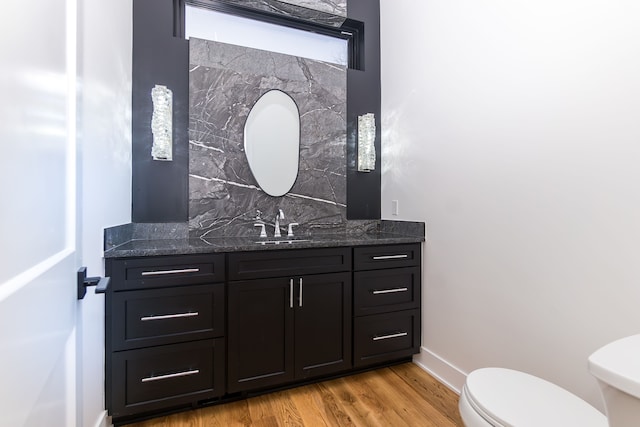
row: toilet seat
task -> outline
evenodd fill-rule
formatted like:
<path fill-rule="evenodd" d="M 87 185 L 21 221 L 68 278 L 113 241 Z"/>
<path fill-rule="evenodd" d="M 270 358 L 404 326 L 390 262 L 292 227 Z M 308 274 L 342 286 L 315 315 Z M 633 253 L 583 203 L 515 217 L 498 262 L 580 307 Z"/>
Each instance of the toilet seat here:
<path fill-rule="evenodd" d="M 468 375 L 463 391 L 463 396 L 478 415 L 490 424 L 497 427 L 527 427 L 554 426 L 607 427 L 608 423 L 605 415 L 581 399 L 565 390 L 547 381 L 522 372 L 501 368 L 485 368 L 474 371 Z"/>

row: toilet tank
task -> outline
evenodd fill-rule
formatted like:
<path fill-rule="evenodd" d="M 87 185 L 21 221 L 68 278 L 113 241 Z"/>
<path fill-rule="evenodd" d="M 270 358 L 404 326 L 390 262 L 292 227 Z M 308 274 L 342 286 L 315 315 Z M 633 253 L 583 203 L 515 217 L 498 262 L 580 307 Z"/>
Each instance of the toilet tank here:
<path fill-rule="evenodd" d="M 636 427 L 640 425 L 640 334 L 620 339 L 604 346 L 592 354 L 588 360 L 589 371 L 597 378 L 603 398 L 610 427 Z"/>

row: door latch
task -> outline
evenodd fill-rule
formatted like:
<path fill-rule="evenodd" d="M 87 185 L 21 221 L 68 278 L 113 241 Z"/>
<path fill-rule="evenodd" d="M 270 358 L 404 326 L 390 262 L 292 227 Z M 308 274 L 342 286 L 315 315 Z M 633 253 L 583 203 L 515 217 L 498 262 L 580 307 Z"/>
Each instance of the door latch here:
<path fill-rule="evenodd" d="M 95 293 L 105 293 L 109 285 L 110 281 L 110 277 L 87 277 L 87 267 L 81 267 L 77 273 L 77 296 L 78 300 L 83 299 L 86 294 L 86 288 L 89 286 L 96 286 Z"/>

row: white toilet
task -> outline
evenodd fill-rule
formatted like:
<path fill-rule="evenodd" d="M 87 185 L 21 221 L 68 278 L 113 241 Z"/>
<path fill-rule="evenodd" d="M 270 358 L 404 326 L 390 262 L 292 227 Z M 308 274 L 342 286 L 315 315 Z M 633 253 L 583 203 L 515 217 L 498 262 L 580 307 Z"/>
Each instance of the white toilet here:
<path fill-rule="evenodd" d="M 466 427 L 608 427 L 640 427 L 640 334 L 612 342 L 598 350 L 589 357 L 589 370 L 598 380 L 604 400 L 607 414 L 606 416 L 583 400 L 552 383 L 522 372 L 501 368 L 485 368 L 476 370 L 469 374 L 459 399 L 459 408 L 462 419 Z"/>
<path fill-rule="evenodd" d="M 612 342 L 593 353 L 588 359 L 589 371 L 597 378 L 605 405 L 606 412 L 610 427 L 640 426 L 640 335 L 635 335 Z"/>

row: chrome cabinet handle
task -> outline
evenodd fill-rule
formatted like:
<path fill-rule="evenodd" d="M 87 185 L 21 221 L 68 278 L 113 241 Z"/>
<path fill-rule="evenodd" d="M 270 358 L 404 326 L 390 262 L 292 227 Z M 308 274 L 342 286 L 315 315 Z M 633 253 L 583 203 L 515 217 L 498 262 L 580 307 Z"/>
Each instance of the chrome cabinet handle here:
<path fill-rule="evenodd" d="M 396 255 L 392 255 L 378 256 L 373 256 L 372 259 L 375 260 L 381 260 L 398 259 L 402 259 L 407 258 L 410 256 L 407 254 L 400 254 Z"/>
<path fill-rule="evenodd" d="M 383 340 L 401 337 L 407 336 L 409 334 L 406 332 L 401 332 L 397 333 L 386 335 L 379 336 L 377 335 L 372 338 L 373 341 Z"/>
<path fill-rule="evenodd" d="M 372 293 L 374 295 L 386 294 L 393 293 L 405 292 L 408 291 L 408 288 L 404 287 L 403 288 L 399 288 L 380 290 L 373 290 Z"/>
<path fill-rule="evenodd" d="M 187 313 L 183 313 L 166 315 L 149 316 L 141 317 L 140 320 L 143 321 L 148 321 L 163 320 L 170 319 L 183 318 L 194 317 L 199 316 L 199 312 L 191 312 Z"/>
<path fill-rule="evenodd" d="M 193 273 L 198 272 L 201 270 L 198 268 L 190 268 L 186 269 L 171 270 L 149 271 L 145 271 L 140 274 L 143 276 L 152 276 L 169 275 L 174 274 L 189 273 Z"/>
<path fill-rule="evenodd" d="M 140 379 L 142 383 L 157 381 L 169 379 L 174 378 L 183 377 L 198 374 L 200 371 L 196 369 L 182 372 L 157 376 L 152 376 Z"/>
<path fill-rule="evenodd" d="M 290 308 L 294 308 L 294 278 L 290 279 Z"/>
<path fill-rule="evenodd" d="M 303 307 L 303 277 L 299 278 L 299 307 Z"/>

